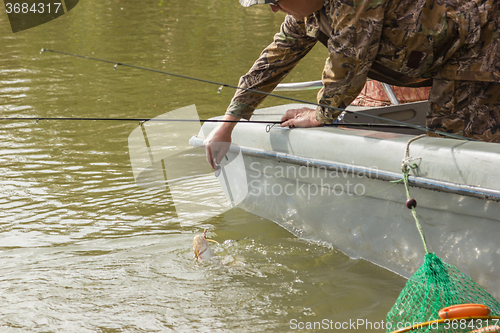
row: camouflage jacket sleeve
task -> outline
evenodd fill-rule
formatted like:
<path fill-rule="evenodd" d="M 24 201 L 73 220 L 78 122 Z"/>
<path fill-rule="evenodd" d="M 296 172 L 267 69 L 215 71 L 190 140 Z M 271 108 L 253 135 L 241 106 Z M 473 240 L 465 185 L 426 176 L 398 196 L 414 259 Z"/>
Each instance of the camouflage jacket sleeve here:
<path fill-rule="evenodd" d="M 247 74 L 240 78 L 238 86 L 242 88 L 262 91 L 269 93 L 276 87 L 306 54 L 310 51 L 317 41 L 315 38 L 306 35 L 304 22 L 298 22 L 292 16 L 287 15 L 284 22 L 281 27 L 280 32 L 275 35 L 274 40 L 261 54 Z M 256 107 L 263 101 L 266 96 L 255 92 L 238 89 L 235 94 L 225 114 L 250 119 Z"/>
<path fill-rule="evenodd" d="M 331 21 L 331 32 L 328 42 L 329 58 L 323 74 L 324 88 L 318 97 L 320 104 L 344 108 L 355 98 L 362 89 L 369 71 L 374 69 L 375 65 L 410 78 L 496 82 L 500 82 L 499 40 L 500 26 L 498 0 L 470 0 L 463 1 L 447 0 L 381 0 L 327 0 L 324 6 L 324 13 Z M 326 108 L 318 108 L 316 118 L 323 123 L 331 123 L 341 111 Z M 321 16 L 316 13 L 308 18 L 307 26 L 319 26 Z"/>
<path fill-rule="evenodd" d="M 352 102 L 361 91 L 366 81 L 367 75 L 377 55 L 384 19 L 384 0 L 338 0 L 336 1 L 327 1 L 324 8 L 325 14 L 331 18 L 332 32 L 328 41 L 329 56 L 323 74 L 323 81 L 324 87 L 318 94 L 318 103 L 338 108 L 344 108 Z M 332 123 L 342 111 L 318 106 L 316 119 L 323 123 Z M 308 23 L 314 26 L 314 15 Z"/>

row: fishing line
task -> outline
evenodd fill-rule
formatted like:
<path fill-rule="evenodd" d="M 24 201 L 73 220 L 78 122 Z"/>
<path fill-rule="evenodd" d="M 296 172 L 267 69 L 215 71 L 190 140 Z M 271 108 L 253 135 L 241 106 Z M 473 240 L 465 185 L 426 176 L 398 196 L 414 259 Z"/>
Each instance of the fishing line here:
<path fill-rule="evenodd" d="M 40 121 L 125 121 L 123 122 L 129 121 L 142 123 L 151 121 L 154 122 L 206 122 L 217 123 L 221 122 L 238 123 L 274 124 L 273 125 L 284 123 L 282 121 L 260 120 L 247 120 L 243 121 L 239 120 L 209 119 L 177 119 L 155 118 L 104 118 L 96 117 L 98 118 L 88 117 L 0 117 L 0 121 L 36 121 L 37 123 Z M 404 125 L 383 124 L 363 123 L 335 123 L 333 124 L 325 124 L 324 127 L 345 127 L 388 128 L 412 128 Z"/>
<path fill-rule="evenodd" d="M 13 120 L 11 121 L 28 120 L 34 120 L 37 122 L 44 120 L 47 121 L 123 121 L 146 122 L 152 121 L 155 122 L 202 122 L 225 122 L 238 123 L 243 121 L 238 120 L 208 119 L 176 119 L 154 118 L 103 118 L 81 117 L 0 117 L 0 120 L 6 121 Z M 271 123 L 276 124 L 280 124 L 283 122 L 279 121 L 250 120 L 243 122 L 254 123 L 263 123 L 267 124 Z"/>
<path fill-rule="evenodd" d="M 174 73 L 118 62 L 65 52 L 43 48 L 39 53 L 49 52 L 106 63 L 114 64 L 114 70 L 116 70 L 118 66 L 130 67 L 131 68 L 148 71 L 171 76 L 220 86 L 218 92 L 224 87 L 247 91 L 300 103 L 322 107 L 343 112 L 356 114 L 356 112 L 326 105 L 275 94 L 228 84 Z M 440 131 L 412 124 L 368 114 L 364 114 L 362 115 L 373 119 L 380 120 L 394 124 L 415 129 L 426 132 L 430 132 L 445 136 L 463 140 L 476 141 L 476 140 L 459 135 Z M 220 120 L 216 122 L 240 122 L 238 121 Z M 261 121 L 267 123 L 280 123 L 282 122 Z M 110 118 L 96 118 L 95 120 L 112 119 Z M 140 120 L 138 121 L 149 121 L 150 119 Z M 85 119 L 92 120 L 91 118 L 85 118 Z M 35 118 L 39 120 L 43 118 Z M 60 120 L 64 118 L 56 118 Z M 249 123 L 256 121 L 248 121 Z M 78 120 L 76 118 L 72 120 Z M 49 118 L 44 119 L 48 120 Z"/>

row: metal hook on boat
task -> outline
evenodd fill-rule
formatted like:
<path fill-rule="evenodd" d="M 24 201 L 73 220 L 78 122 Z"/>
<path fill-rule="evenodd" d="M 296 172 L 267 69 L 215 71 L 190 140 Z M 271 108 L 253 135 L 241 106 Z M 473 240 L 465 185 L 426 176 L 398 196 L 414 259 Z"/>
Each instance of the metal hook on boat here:
<path fill-rule="evenodd" d="M 272 130 L 271 129 L 277 124 L 275 123 L 271 124 L 267 124 L 266 127 L 266 133 L 268 133 Z"/>

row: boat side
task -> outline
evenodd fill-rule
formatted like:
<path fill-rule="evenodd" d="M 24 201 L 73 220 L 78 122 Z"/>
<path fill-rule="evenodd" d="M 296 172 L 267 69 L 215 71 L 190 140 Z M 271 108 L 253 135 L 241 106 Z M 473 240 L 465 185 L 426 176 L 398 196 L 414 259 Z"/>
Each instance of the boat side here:
<path fill-rule="evenodd" d="M 238 124 L 233 133 L 233 143 L 239 146 L 244 161 L 248 194 L 238 207 L 278 223 L 298 236 L 307 239 L 328 242 L 352 258 L 363 258 L 408 278 L 423 262 L 424 248 L 414 221 L 405 204 L 406 198 L 404 186 L 400 183 L 390 182 L 402 178 L 401 163 L 410 135 L 346 128 L 287 129 L 275 126 L 267 133 L 265 124 Z M 500 277 L 500 252 L 497 239 L 500 234 L 500 179 L 497 175 L 497 167 L 500 163 L 500 145 L 478 142 L 467 142 L 451 139 L 425 137 L 411 143 L 409 151 L 417 166 L 410 176 L 411 193 L 418 203 L 417 210 L 430 250 L 471 277 L 495 297 L 500 298 L 500 294 L 495 285 Z M 299 106 L 287 105 L 263 110 L 259 119 L 275 120 L 286 109 Z M 212 124 L 205 123 L 194 145 L 200 145 L 203 136 L 213 128 Z"/>

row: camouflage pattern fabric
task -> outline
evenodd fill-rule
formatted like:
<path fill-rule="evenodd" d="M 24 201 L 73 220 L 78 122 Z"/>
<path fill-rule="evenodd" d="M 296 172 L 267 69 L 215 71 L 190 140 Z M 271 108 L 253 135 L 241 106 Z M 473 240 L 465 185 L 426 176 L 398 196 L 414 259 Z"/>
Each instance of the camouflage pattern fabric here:
<path fill-rule="evenodd" d="M 428 114 L 427 119 L 427 127 L 436 130 L 462 135 L 471 138 L 483 141 L 500 143 L 500 83 L 490 82 L 460 81 L 440 80 L 435 79 L 430 94 L 431 109 Z M 438 135 L 428 132 L 429 137 Z"/>
<path fill-rule="evenodd" d="M 434 79 L 430 95 L 433 107 L 429 115 L 429 126 L 456 131 L 456 124 L 449 126 L 438 121 L 448 121 L 456 113 L 465 108 L 470 109 L 474 107 L 458 103 L 446 105 L 442 96 L 435 95 L 444 89 L 451 94 L 450 88 L 439 88 L 443 81 L 454 81 L 454 94 L 459 94 L 465 87 L 459 81 L 471 81 L 470 86 L 484 86 L 488 82 L 500 82 L 500 6 L 498 0 L 325 0 L 323 8 L 300 22 L 290 16 L 286 17 L 279 33 L 275 35 L 274 42 L 267 47 L 247 74 L 240 79 L 240 87 L 270 92 L 310 50 L 322 35 L 326 33 L 329 56 L 323 71 L 324 88 L 318 93 L 318 103 L 343 109 L 352 102 L 363 88 L 371 67 L 386 69 L 388 73 L 399 73 L 411 79 Z M 226 113 L 248 119 L 266 96 L 238 89 Z M 483 101 L 478 104 L 484 109 L 499 102 L 500 96 L 494 83 L 484 90 Z M 341 111 L 318 107 L 315 118 L 324 123 L 332 123 Z M 492 127 L 490 137 L 494 137 L 499 130 L 490 120 L 475 121 Z M 485 111 L 469 113 L 472 117 L 486 117 Z M 465 127 L 472 126 L 468 121 L 463 129 L 465 136 L 470 132 Z M 468 90 L 483 91 L 479 88 Z"/>
<path fill-rule="evenodd" d="M 287 16 L 283 24 L 279 33 L 275 35 L 274 42 L 264 49 L 260 56 L 255 62 L 247 74 L 241 77 L 238 86 L 243 88 L 257 90 L 269 93 L 278 85 L 297 64 L 313 47 L 316 43 L 318 39 L 306 35 L 304 23 L 299 23 L 291 16 Z M 247 119 L 250 119 L 256 107 L 263 101 L 266 96 L 258 93 L 241 90 L 237 90 L 227 110 L 226 114 Z"/>

